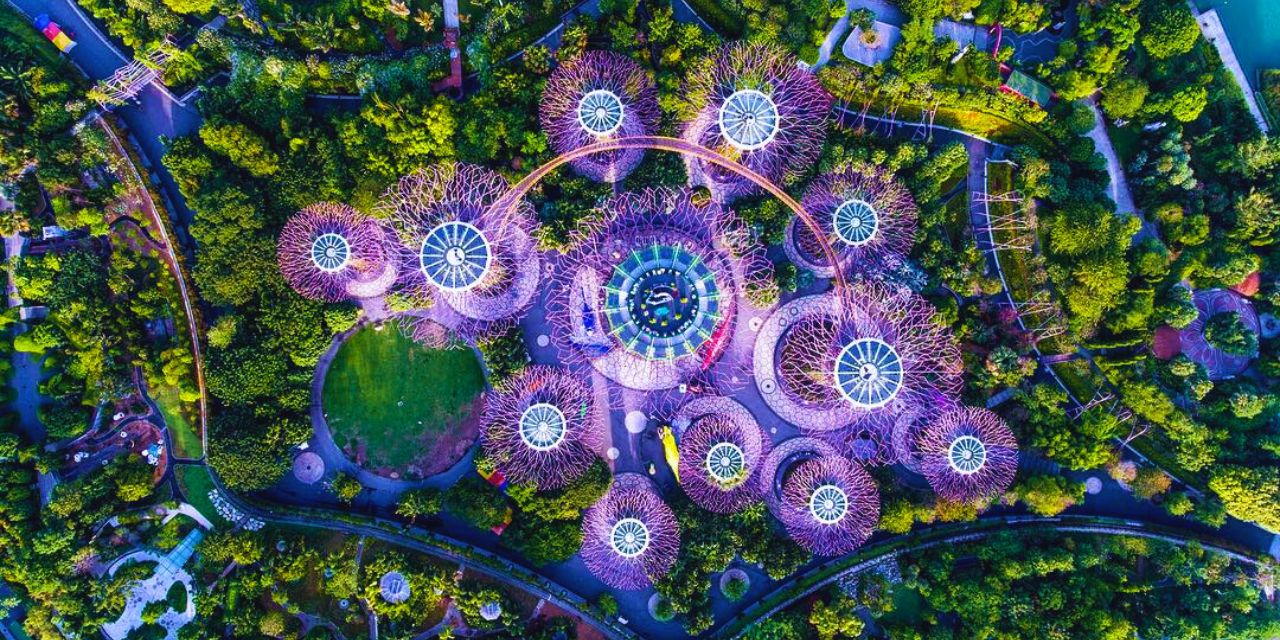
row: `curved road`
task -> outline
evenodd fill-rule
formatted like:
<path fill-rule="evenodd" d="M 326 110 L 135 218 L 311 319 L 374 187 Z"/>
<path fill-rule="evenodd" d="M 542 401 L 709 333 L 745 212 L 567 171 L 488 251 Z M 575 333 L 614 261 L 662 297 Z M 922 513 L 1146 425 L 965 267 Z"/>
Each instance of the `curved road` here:
<path fill-rule="evenodd" d="M 740 637 L 743 626 L 778 613 L 798 601 L 847 576 L 855 575 L 899 554 L 919 551 L 943 545 L 952 545 L 979 540 L 998 529 L 1138 537 L 1157 540 L 1180 546 L 1195 544 L 1255 567 L 1270 566 L 1269 562 L 1212 537 L 1155 525 L 1141 520 L 1079 516 L 1039 517 L 1016 516 L 1012 517 L 990 517 L 958 527 L 945 525 L 914 531 L 907 535 L 917 538 L 939 531 L 952 531 L 939 538 L 932 538 L 911 546 L 901 547 L 897 545 L 906 537 L 898 536 L 864 548 L 836 564 L 846 565 L 832 572 L 832 565 L 825 565 L 792 577 L 758 600 L 756 605 L 744 611 L 712 633 L 711 638 Z M 762 611 L 756 611 L 772 599 L 779 599 Z M 826 572 L 830 572 L 811 584 L 804 583 Z"/>

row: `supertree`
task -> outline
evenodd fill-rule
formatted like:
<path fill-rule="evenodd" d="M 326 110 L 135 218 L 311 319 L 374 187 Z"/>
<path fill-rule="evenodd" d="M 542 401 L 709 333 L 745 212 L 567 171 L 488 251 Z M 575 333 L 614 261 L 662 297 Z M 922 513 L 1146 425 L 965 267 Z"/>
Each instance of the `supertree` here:
<path fill-rule="evenodd" d="M 913 245 L 917 224 L 918 210 L 909 191 L 886 170 L 872 165 L 858 165 L 837 173 L 823 175 L 814 181 L 805 193 L 802 204 L 827 233 L 825 239 L 836 252 L 841 269 L 865 269 L 879 265 L 888 255 L 906 255 Z M 836 270 L 826 257 L 821 241 L 809 227 L 792 218 L 786 230 L 784 249 L 793 262 L 823 277 L 831 277 Z"/>
<path fill-rule="evenodd" d="M 541 263 L 532 234 L 536 219 L 531 206 L 523 200 L 497 210 L 493 206 L 510 188 L 503 176 L 479 166 L 444 162 L 421 169 L 403 178 L 388 190 L 380 205 L 399 238 L 402 277 L 399 285 L 403 293 L 425 300 L 437 295 L 453 314 L 438 318 L 465 337 L 475 337 L 503 329 L 518 320 L 533 302 L 542 272 Z"/>
<path fill-rule="evenodd" d="M 585 512 L 583 523 L 583 542 L 579 553 L 588 569 L 605 584 L 615 589 L 636 590 L 647 588 L 672 569 L 679 549 L 679 527 L 673 512 L 654 491 L 650 479 L 636 474 L 620 474 L 615 479 L 615 484 L 602 499 Z"/>
<path fill-rule="evenodd" d="M 870 281 L 858 281 L 841 291 L 796 299 L 774 312 L 761 327 L 755 346 L 754 362 L 757 384 L 767 404 L 780 416 L 802 429 L 813 432 L 827 432 L 844 428 L 876 413 L 903 414 L 926 408 L 939 396 L 953 398 L 961 387 L 963 367 L 953 336 L 935 319 L 936 312 L 926 300 L 909 291 Z"/>
<path fill-rule="evenodd" d="M 962 502 L 982 502 L 1001 495 L 1012 483 L 1018 466 L 1017 443 L 1007 424 L 997 414 L 982 408 L 963 407 L 940 415 L 925 425 L 919 432 L 915 441 L 920 470 L 936 493 L 944 499 Z"/>
<path fill-rule="evenodd" d="M 557 67 L 545 85 L 540 107 L 541 124 L 555 152 L 563 154 L 593 143 L 621 137 L 652 135 L 658 125 L 660 116 L 654 84 L 643 69 L 632 60 L 620 54 L 603 51 L 588 51 L 580 57 Z M 570 163 L 577 172 L 596 181 L 615 182 L 622 179 L 639 165 L 644 155 L 643 149 L 625 149 L 598 153 L 575 159 Z"/>
<path fill-rule="evenodd" d="M 390 260 L 387 233 L 377 221 L 361 214 L 347 205 L 335 203 L 318 203 L 305 208 L 287 221 L 279 237 L 277 258 L 282 273 L 287 282 L 303 297 L 331 302 L 380 295 L 396 276 Z"/>
<path fill-rule="evenodd" d="M 737 298 L 741 285 L 735 271 L 764 251 L 745 234 L 733 213 L 714 203 L 694 204 L 689 191 L 647 189 L 640 192 L 618 194 L 601 205 L 599 217 L 583 224 L 573 241 L 576 247 L 561 263 L 554 295 L 547 304 L 554 337 L 567 357 L 589 361 L 598 371 L 626 388 L 647 391 L 672 388 L 708 370 L 722 352 L 731 336 Z"/>
<path fill-rule="evenodd" d="M 693 501 L 707 510 L 719 513 L 733 513 L 761 499 L 764 490 L 760 470 L 770 443 L 748 411 L 745 415 L 726 413 L 707 413 L 698 417 L 684 430 L 680 439 L 679 482 L 686 493 Z"/>
<path fill-rule="evenodd" d="M 820 153 L 832 101 L 813 74 L 798 67 L 796 58 L 775 45 L 740 43 L 727 44 L 714 55 L 711 63 L 696 67 L 687 81 L 684 92 L 689 120 L 682 135 L 687 140 L 714 150 L 775 182 L 812 165 Z M 727 202 L 753 192 L 756 186 L 705 161 L 685 158 L 693 183 L 705 185 L 721 200 Z"/>
<path fill-rule="evenodd" d="M 824 456 L 803 461 L 795 465 L 783 483 L 780 519 L 791 537 L 804 548 L 817 555 L 834 556 L 850 552 L 862 545 L 871 535 L 879 519 L 880 503 L 876 484 L 867 471 L 839 456 Z"/>
<path fill-rule="evenodd" d="M 485 455 L 494 460 L 511 481 L 534 483 L 539 490 L 561 488 L 580 476 L 596 458 L 601 425 L 591 390 L 584 382 L 566 371 L 547 366 L 531 366 L 488 394 L 482 421 L 482 442 Z"/>

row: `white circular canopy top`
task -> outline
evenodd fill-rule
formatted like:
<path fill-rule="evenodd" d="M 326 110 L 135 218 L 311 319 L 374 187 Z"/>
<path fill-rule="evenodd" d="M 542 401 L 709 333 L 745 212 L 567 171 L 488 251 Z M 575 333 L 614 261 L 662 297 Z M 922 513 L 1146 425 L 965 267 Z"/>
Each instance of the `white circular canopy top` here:
<path fill-rule="evenodd" d="M 947 458 L 949 466 L 955 471 L 963 475 L 967 475 L 975 473 L 983 468 L 987 456 L 986 447 L 978 438 L 970 435 L 963 435 L 953 440 L 949 448 Z"/>
<path fill-rule="evenodd" d="M 847 494 L 836 485 L 826 484 L 816 488 L 810 496 L 809 509 L 814 518 L 823 524 L 833 524 L 839 522 L 846 514 L 848 510 L 848 501 Z"/>
<path fill-rule="evenodd" d="M 760 91 L 752 89 L 737 90 L 725 100 L 719 111 L 718 122 L 721 132 L 732 146 L 744 151 L 760 149 L 768 144 L 775 136 L 779 128 L 780 122 L 778 109 L 770 97 Z"/>
<path fill-rule="evenodd" d="M 865 338 L 855 340 L 845 346 L 835 360 L 834 377 L 838 390 L 850 403 L 859 408 L 878 408 L 893 400 L 901 389 L 903 378 L 903 370 L 901 358 L 893 347 L 884 341 L 876 338 Z"/>
<path fill-rule="evenodd" d="M 873 240 L 878 229 L 878 212 L 868 203 L 859 199 L 849 199 L 838 206 L 833 217 L 833 227 L 838 238 L 848 246 L 861 246 Z"/>
<path fill-rule="evenodd" d="M 649 532 L 646 525 L 640 520 L 635 518 L 624 518 L 614 524 L 610 537 L 610 543 L 614 551 L 624 558 L 633 558 L 643 554 L 649 544 Z"/>
<path fill-rule="evenodd" d="M 546 451 L 554 448 L 563 441 L 566 431 L 566 416 L 558 407 L 548 403 L 537 403 L 528 407 L 522 414 L 519 421 L 519 434 L 522 441 L 533 450 Z"/>
<path fill-rule="evenodd" d="M 492 261 L 492 253 L 488 240 L 478 228 L 471 224 L 459 221 L 448 221 L 437 226 L 429 232 L 423 240 L 419 256 L 421 269 L 431 282 L 442 289 L 449 291 L 460 291 L 469 289 L 479 283 L 487 273 Z"/>
<path fill-rule="evenodd" d="M 612 92 L 607 90 L 597 89 L 584 94 L 579 102 L 577 112 L 577 119 L 580 125 L 587 133 L 597 136 L 605 136 L 613 133 L 618 130 L 623 121 L 625 108 L 620 98 Z"/>
<path fill-rule="evenodd" d="M 745 461 L 742 449 L 734 443 L 728 442 L 719 442 L 712 446 L 708 451 L 705 462 L 706 469 L 712 478 L 723 484 L 732 483 L 740 479 L 745 469 Z"/>
<path fill-rule="evenodd" d="M 342 235 L 335 233 L 324 233 L 314 239 L 311 248 L 311 259 L 314 265 L 320 270 L 327 273 L 332 273 L 340 271 L 349 263 L 351 251 L 349 241 Z"/>

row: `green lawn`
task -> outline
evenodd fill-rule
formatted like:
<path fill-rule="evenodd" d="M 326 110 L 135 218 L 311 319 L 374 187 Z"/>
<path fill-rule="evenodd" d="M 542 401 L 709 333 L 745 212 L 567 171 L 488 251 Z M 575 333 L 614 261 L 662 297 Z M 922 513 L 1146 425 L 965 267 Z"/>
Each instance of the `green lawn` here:
<path fill-rule="evenodd" d="M 198 459 L 203 456 L 203 443 L 198 429 L 184 413 L 178 389 L 166 385 L 160 384 L 149 388 L 152 398 L 160 409 L 171 435 L 176 455 L 183 458 Z"/>
<path fill-rule="evenodd" d="M 392 328 L 363 328 L 342 345 L 324 380 L 323 405 L 335 442 L 368 468 L 402 471 L 408 469 L 412 475 L 427 475 L 457 459 L 475 439 L 477 398 L 486 385 L 477 355 L 468 348 L 426 349 Z"/>
<path fill-rule="evenodd" d="M 174 467 L 176 479 L 188 503 L 190 503 L 212 523 L 216 523 L 222 520 L 209 497 L 209 492 L 215 488 L 213 481 L 205 467 L 198 465 L 179 464 Z"/>

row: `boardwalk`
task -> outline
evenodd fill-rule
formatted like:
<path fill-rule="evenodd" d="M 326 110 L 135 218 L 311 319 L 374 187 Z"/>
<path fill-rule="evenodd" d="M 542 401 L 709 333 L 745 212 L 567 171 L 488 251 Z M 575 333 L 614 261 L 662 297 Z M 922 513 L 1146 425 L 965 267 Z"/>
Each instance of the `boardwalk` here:
<path fill-rule="evenodd" d="M 1250 82 L 1236 56 L 1216 9 L 1211 9 L 1197 15 L 1197 22 L 1204 37 L 1215 46 L 1224 64 L 1231 72 L 1242 91 L 1250 112 L 1263 134 L 1269 133 L 1269 126 L 1260 108 Z M 1197 12 L 1194 3 L 1189 1 L 1188 4 L 1194 16 Z"/>

